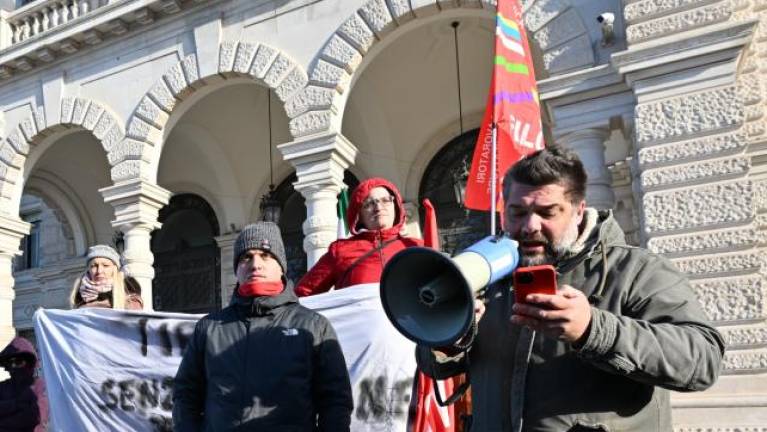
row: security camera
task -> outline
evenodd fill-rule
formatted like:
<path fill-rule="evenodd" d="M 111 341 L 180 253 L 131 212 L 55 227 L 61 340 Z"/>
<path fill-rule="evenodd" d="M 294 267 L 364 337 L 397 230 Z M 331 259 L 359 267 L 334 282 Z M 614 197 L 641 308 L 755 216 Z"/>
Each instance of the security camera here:
<path fill-rule="evenodd" d="M 601 14 L 596 18 L 597 22 L 598 22 L 604 25 L 611 25 L 613 24 L 615 19 L 615 15 L 614 14 L 609 12 L 606 12 Z"/>
<path fill-rule="evenodd" d="M 601 14 L 595 19 L 601 24 L 602 39 L 601 43 L 602 47 L 606 47 L 612 45 L 615 37 L 613 24 L 615 20 L 615 15 L 609 12 L 605 12 Z"/>

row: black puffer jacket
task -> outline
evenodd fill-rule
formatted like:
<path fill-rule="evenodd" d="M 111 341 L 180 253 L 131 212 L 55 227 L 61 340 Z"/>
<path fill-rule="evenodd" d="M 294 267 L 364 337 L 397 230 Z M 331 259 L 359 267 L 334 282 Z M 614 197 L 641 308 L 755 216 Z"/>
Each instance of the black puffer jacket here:
<path fill-rule="evenodd" d="M 234 295 L 231 305 L 219 312 L 208 315 L 198 322 L 175 378 L 173 418 L 175 431 L 258 431 L 283 432 L 325 431 L 330 432 L 349 431 L 353 403 L 350 382 L 343 355 L 333 328 L 325 317 L 299 305 L 291 286 L 275 297 L 244 298 Z"/>

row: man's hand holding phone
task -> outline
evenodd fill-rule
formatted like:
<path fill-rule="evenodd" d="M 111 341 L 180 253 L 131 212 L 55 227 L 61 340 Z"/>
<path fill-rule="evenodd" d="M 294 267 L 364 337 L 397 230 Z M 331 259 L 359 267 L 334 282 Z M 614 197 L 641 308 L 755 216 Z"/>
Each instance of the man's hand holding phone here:
<path fill-rule="evenodd" d="M 556 274 L 552 266 L 536 266 L 525 268 L 519 268 L 514 274 L 515 303 L 512 308 L 511 323 L 519 325 L 523 325 L 550 337 L 578 345 L 583 343 L 588 335 L 589 326 L 591 321 L 591 307 L 585 295 L 580 291 L 568 285 L 563 285 L 557 290 L 556 283 Z"/>

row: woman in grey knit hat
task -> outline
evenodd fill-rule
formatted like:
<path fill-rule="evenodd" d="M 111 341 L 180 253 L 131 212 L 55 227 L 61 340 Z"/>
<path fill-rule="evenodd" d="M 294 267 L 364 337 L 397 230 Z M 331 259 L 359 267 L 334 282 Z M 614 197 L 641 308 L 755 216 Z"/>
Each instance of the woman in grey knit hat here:
<path fill-rule="evenodd" d="M 86 267 L 82 275 L 75 281 L 70 298 L 72 308 L 91 307 L 137 310 L 143 310 L 143 303 L 140 293 L 140 287 L 133 278 L 128 277 L 121 271 L 120 254 L 108 245 L 96 245 L 89 248 L 86 257 Z"/>

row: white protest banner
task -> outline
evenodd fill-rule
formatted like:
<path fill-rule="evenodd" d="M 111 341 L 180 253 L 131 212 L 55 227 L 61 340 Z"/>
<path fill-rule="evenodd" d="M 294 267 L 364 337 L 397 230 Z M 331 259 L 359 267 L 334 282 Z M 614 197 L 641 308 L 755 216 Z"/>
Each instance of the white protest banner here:
<path fill-rule="evenodd" d="M 187 342 L 200 315 L 152 312 L 117 311 L 108 309 L 82 309 L 73 311 L 39 310 L 35 315 L 35 329 L 47 387 L 53 431 L 171 431 L 173 380 Z M 415 371 L 414 346 L 391 326 L 381 307 L 377 284 L 366 284 L 303 299 L 300 303 L 328 317 L 336 331 L 345 356 L 353 389 L 355 406 L 352 415 L 352 431 L 406 431 Z"/>
<path fill-rule="evenodd" d="M 108 309 L 80 309 L 71 311 L 53 310 L 39 310 L 34 317 L 37 342 L 48 394 L 51 421 L 54 431 L 172 431 L 171 419 L 173 380 L 185 346 L 200 315 L 119 311 Z"/>
<path fill-rule="evenodd" d="M 388 320 L 381 304 L 378 284 L 364 284 L 349 287 L 336 291 L 300 299 L 303 305 L 324 315 L 330 320 L 339 338 L 350 374 L 354 397 L 354 410 L 352 416 L 352 431 L 406 431 L 410 404 L 414 390 L 414 378 L 416 370 L 415 355 L 415 344 L 400 334 Z"/>

